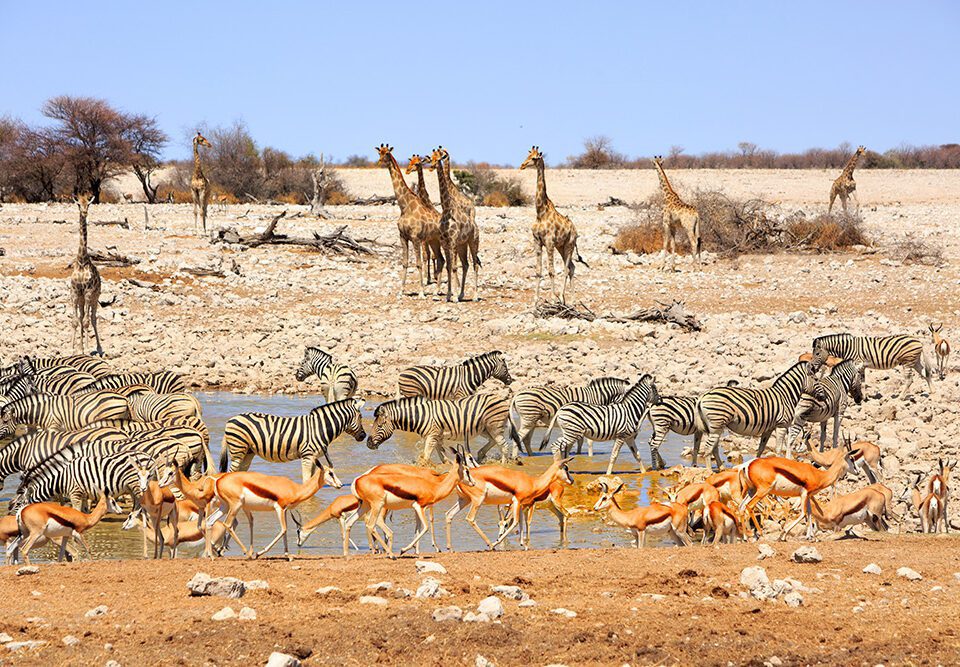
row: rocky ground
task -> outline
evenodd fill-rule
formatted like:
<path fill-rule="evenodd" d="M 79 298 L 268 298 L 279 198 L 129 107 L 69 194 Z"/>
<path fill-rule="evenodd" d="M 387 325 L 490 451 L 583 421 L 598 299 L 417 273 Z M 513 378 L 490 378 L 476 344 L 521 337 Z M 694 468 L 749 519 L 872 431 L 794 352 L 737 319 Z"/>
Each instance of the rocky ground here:
<path fill-rule="evenodd" d="M 445 554 L 429 558 L 425 573 L 412 557 L 393 561 L 372 557 L 256 561 L 116 561 L 40 566 L 37 573 L 17 576 L 15 567 L 0 568 L 0 594 L 6 602 L 0 625 L 0 664 L 34 665 L 147 664 L 220 665 L 263 664 L 274 651 L 302 659 L 304 665 L 428 664 L 445 665 L 676 665 L 952 664 L 960 650 L 960 565 L 955 537 L 890 535 L 881 539 L 822 542 L 803 564 L 791 560 L 797 546 L 773 542 L 771 554 L 760 562 L 757 544 L 678 549 L 619 549 Z M 240 598 L 189 595 L 187 584 L 200 570 L 216 577 L 235 577 L 249 586 Z M 236 582 L 197 581 L 199 591 L 240 590 Z"/>

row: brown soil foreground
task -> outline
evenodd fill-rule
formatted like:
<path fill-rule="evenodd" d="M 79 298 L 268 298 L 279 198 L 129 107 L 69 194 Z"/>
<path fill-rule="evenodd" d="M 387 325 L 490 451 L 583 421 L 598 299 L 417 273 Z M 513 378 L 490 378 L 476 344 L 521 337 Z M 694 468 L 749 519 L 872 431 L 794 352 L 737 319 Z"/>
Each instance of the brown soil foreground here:
<path fill-rule="evenodd" d="M 816 544 L 824 559 L 815 565 L 790 562 L 796 543 L 772 544 L 777 554 L 758 563 L 755 543 L 715 548 L 658 548 L 442 554 L 431 558 L 448 569 L 443 575 L 417 575 L 413 557 L 395 560 L 373 557 L 249 561 L 106 561 L 41 566 L 39 575 L 15 576 L 15 568 L 0 568 L 0 591 L 5 607 L 0 629 L 18 640 L 45 640 L 41 647 L 0 656 L 0 663 L 26 665 L 97 665 L 113 659 L 124 665 L 264 664 L 272 650 L 305 656 L 304 664 L 473 664 L 479 654 L 499 665 L 596 664 L 786 664 L 952 664 L 960 655 L 960 555 L 956 537 L 890 536 L 884 539 L 844 540 Z M 500 623 L 436 622 L 431 616 L 437 607 L 456 605 L 469 612 L 499 584 L 518 584 L 537 604 L 528 608 L 506 599 Z M 783 602 L 741 597 L 740 571 L 755 564 L 765 568 L 770 579 L 791 577 L 816 590 L 803 592 L 804 606 L 792 609 Z M 269 590 L 251 590 L 240 600 L 189 597 L 185 584 L 196 571 L 269 582 Z M 437 576 L 450 595 L 441 599 L 401 599 L 385 591 L 386 605 L 360 604 L 359 596 L 376 594 L 367 587 L 381 581 L 414 591 L 424 576 Z M 254 608 L 257 619 L 213 621 L 210 616 L 225 606 Z M 913 582 L 895 574 L 904 565 L 922 574 L 923 580 Z M 343 592 L 320 596 L 317 588 L 337 585 Z M 87 610 L 106 604 L 107 613 L 90 619 Z M 551 612 L 559 607 L 577 612 L 573 619 Z M 883 569 L 879 575 L 861 572 L 871 562 Z M 80 639 L 72 648 L 62 641 L 68 634 Z"/>

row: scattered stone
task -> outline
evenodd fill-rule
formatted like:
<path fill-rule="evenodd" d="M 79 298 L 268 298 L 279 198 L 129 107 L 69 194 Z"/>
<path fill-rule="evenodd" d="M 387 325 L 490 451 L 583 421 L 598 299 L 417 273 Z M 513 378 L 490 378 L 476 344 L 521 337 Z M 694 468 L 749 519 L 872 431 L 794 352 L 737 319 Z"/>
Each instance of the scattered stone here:
<path fill-rule="evenodd" d="M 535 600 L 531 599 L 527 599 L 522 601 L 518 604 L 518 607 L 532 607 L 537 606 L 537 602 Z"/>
<path fill-rule="evenodd" d="M 375 592 L 383 592 L 389 590 L 393 588 L 393 583 L 391 582 L 384 581 L 373 584 L 367 586 L 367 589 L 372 590 Z"/>
<path fill-rule="evenodd" d="M 914 570 L 910 568 L 906 567 L 898 568 L 896 572 L 897 576 L 905 578 L 911 581 L 918 581 L 923 579 L 922 575 Z"/>
<path fill-rule="evenodd" d="M 488 596 L 479 602 L 477 609 L 478 613 L 485 614 L 491 619 L 494 620 L 503 616 L 504 608 L 500 598 L 496 596 Z"/>
<path fill-rule="evenodd" d="M 79 645 L 80 641 L 78 638 L 72 635 L 67 635 L 62 638 L 62 643 L 69 647 Z"/>
<path fill-rule="evenodd" d="M 9 633 L 3 632 L 1 633 L 0 634 L 0 644 L 5 644 L 9 642 L 13 641 L 13 637 L 8 634 Z"/>
<path fill-rule="evenodd" d="M 795 591 L 790 592 L 785 594 L 783 598 L 784 603 L 788 606 L 794 608 L 802 606 L 804 603 L 804 598 L 799 592 Z"/>
<path fill-rule="evenodd" d="M 771 656 L 766 662 L 775 667 L 779 667 L 784 664 L 782 660 L 777 656 Z"/>
<path fill-rule="evenodd" d="M 414 596 L 415 592 L 408 589 L 400 587 L 393 591 L 393 597 L 399 599 L 405 599 L 410 598 Z"/>
<path fill-rule="evenodd" d="M 818 563 L 822 561 L 822 557 L 816 548 L 812 546 L 802 546 L 793 552 L 791 557 L 794 562 L 801 563 Z"/>
<path fill-rule="evenodd" d="M 463 616 L 463 612 L 461 608 L 456 606 L 449 606 L 436 608 L 432 615 L 434 621 L 441 622 L 454 620 L 455 621 L 461 620 Z"/>
<path fill-rule="evenodd" d="M 758 543 L 758 555 L 757 560 L 762 560 L 776 556 L 776 551 L 768 544 L 764 543 Z"/>
<path fill-rule="evenodd" d="M 937 585 L 937 586 L 932 587 L 929 592 L 941 592 L 944 590 L 942 586 Z"/>
<path fill-rule="evenodd" d="M 291 655 L 279 652 L 274 652 L 270 654 L 267 662 L 266 667 L 300 667 L 302 661 Z"/>
<path fill-rule="evenodd" d="M 447 571 L 444 566 L 439 563 L 428 561 L 423 561 L 417 560 L 415 564 L 416 570 L 418 574 L 434 573 L 439 574 L 447 574 Z"/>
<path fill-rule="evenodd" d="M 21 576 L 38 574 L 41 569 L 37 566 L 21 566 L 16 571 L 16 576 Z"/>
<path fill-rule="evenodd" d="M 864 611 L 864 607 L 859 605 L 852 607 L 852 613 L 856 614 L 861 613 Z"/>
<path fill-rule="evenodd" d="M 490 660 L 479 654 L 475 657 L 475 667 L 496 667 L 495 663 Z"/>
<path fill-rule="evenodd" d="M 254 579 L 256 580 L 245 581 L 244 585 L 247 591 L 256 590 L 268 590 L 270 587 L 267 581 L 259 579 Z"/>
<path fill-rule="evenodd" d="M 462 618 L 463 622 L 472 623 L 470 622 L 488 623 L 492 620 L 487 614 L 483 613 L 476 613 L 467 611 Z"/>
<path fill-rule="evenodd" d="M 106 662 L 104 667 L 121 667 L 121 665 L 118 661 L 114 660 L 111 659 Z"/>
<path fill-rule="evenodd" d="M 334 593 L 342 593 L 342 589 L 336 586 L 327 586 L 316 589 L 317 594 L 326 596 Z"/>
<path fill-rule="evenodd" d="M 415 594 L 416 598 L 423 599 L 428 599 L 438 598 L 449 594 L 442 587 L 440 581 L 432 577 L 427 577 L 422 581 Z"/>
<path fill-rule="evenodd" d="M 223 577 L 213 578 L 203 572 L 197 572 L 186 584 L 191 596 L 218 596 L 230 598 L 238 598 L 243 596 L 246 591 L 245 581 L 232 577 Z"/>
<path fill-rule="evenodd" d="M 640 596 L 651 601 L 656 602 L 662 601 L 666 599 L 666 595 L 662 594 L 650 593 L 644 593 Z"/>
<path fill-rule="evenodd" d="M 211 616 L 211 620 L 216 621 L 222 621 L 231 619 L 236 618 L 237 614 L 231 607 L 225 607 L 220 610 L 216 612 Z"/>
<path fill-rule="evenodd" d="M 578 614 L 574 611 L 562 607 L 560 608 L 551 609 L 551 613 L 563 616 L 567 618 L 575 618 Z"/>
<path fill-rule="evenodd" d="M 360 604 L 370 604 L 380 606 L 385 606 L 389 603 L 387 599 L 379 596 L 368 596 L 362 596 L 358 599 Z"/>
<path fill-rule="evenodd" d="M 494 593 L 511 600 L 522 601 L 529 599 L 529 595 L 522 590 L 519 586 L 509 585 L 495 585 L 490 587 Z"/>
<path fill-rule="evenodd" d="M 769 585 L 769 579 L 764 568 L 757 566 L 751 566 L 743 569 L 740 576 L 740 584 L 752 590 L 763 585 Z"/>
<path fill-rule="evenodd" d="M 238 615 L 239 620 L 257 620 L 257 614 L 255 610 L 249 607 L 242 607 Z"/>
<path fill-rule="evenodd" d="M 879 575 L 883 572 L 878 565 L 874 563 L 871 563 L 864 567 L 862 571 L 863 573 Z"/>
<path fill-rule="evenodd" d="M 105 651 L 109 652 L 113 651 L 114 647 L 113 644 L 108 642 L 109 643 L 105 643 L 103 647 Z"/>
<path fill-rule="evenodd" d="M 107 605 L 101 605 L 89 610 L 85 613 L 85 617 L 89 618 L 93 618 L 101 616 L 107 613 L 108 609 Z"/>
<path fill-rule="evenodd" d="M 31 650 L 36 649 L 46 644 L 46 642 L 41 640 L 27 640 L 25 641 L 10 642 L 5 645 L 10 651 Z"/>

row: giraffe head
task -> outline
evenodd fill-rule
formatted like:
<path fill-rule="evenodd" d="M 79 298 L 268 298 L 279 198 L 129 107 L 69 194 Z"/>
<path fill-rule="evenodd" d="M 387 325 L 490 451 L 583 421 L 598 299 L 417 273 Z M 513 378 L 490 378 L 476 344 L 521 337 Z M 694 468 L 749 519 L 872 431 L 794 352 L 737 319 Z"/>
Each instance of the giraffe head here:
<path fill-rule="evenodd" d="M 542 164 L 543 160 L 543 155 L 538 146 L 532 146 L 528 155 L 524 162 L 521 165 L 519 169 L 522 170 L 528 167 Z"/>
<path fill-rule="evenodd" d="M 87 216 L 89 208 L 91 201 L 91 197 L 86 193 L 81 193 L 75 198 L 75 202 L 79 209 L 81 217 L 85 219 Z"/>
<path fill-rule="evenodd" d="M 387 144 L 381 143 L 382 144 L 374 149 L 378 152 L 378 166 L 388 166 L 392 157 L 392 153 L 393 147 Z"/>
<path fill-rule="evenodd" d="M 856 153 L 858 156 L 862 156 L 865 152 L 865 146 L 861 145 L 857 147 Z"/>
<path fill-rule="evenodd" d="M 212 148 L 212 146 L 208 140 L 198 130 L 196 134 L 193 139 L 193 143 L 195 147 L 202 146 Z"/>
<path fill-rule="evenodd" d="M 656 168 L 662 169 L 662 163 L 663 159 L 662 156 L 658 155 L 652 158 L 653 163 Z"/>
<path fill-rule="evenodd" d="M 423 156 L 415 154 L 409 158 L 409 163 L 405 170 L 405 174 L 410 174 L 423 166 L 430 159 Z"/>
<path fill-rule="evenodd" d="M 429 159 L 429 164 L 427 165 L 431 170 L 436 169 L 443 160 L 449 160 L 449 152 L 441 146 L 439 146 L 433 150 Z"/>

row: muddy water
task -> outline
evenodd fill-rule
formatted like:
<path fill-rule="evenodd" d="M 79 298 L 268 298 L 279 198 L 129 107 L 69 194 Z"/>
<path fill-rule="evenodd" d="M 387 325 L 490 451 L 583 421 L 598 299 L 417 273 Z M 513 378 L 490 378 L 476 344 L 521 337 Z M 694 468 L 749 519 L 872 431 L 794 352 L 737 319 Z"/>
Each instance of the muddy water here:
<path fill-rule="evenodd" d="M 588 457 L 586 447 L 571 465 L 576 485 L 565 492 L 563 503 L 572 513 L 568 525 L 568 548 L 593 548 L 629 543 L 629 533 L 619 527 L 606 525 L 590 510 L 597 497 L 583 488 L 605 472 L 612 443 L 597 443 L 592 458 Z M 417 455 L 416 438 L 399 432 L 374 452 L 348 435 L 331 444 L 330 455 L 344 489 L 323 488 L 313 499 L 298 507 L 304 521 L 314 516 L 338 495 L 347 493 L 353 479 L 375 465 L 383 463 L 413 463 Z M 219 460 L 224 425 L 231 416 L 244 412 L 254 411 L 285 415 L 304 414 L 323 401 L 316 396 L 246 395 L 218 392 L 197 394 L 211 435 L 211 447 L 215 459 Z M 139 530 L 123 531 L 121 525 L 124 517 L 108 517 L 88 534 L 87 540 L 96 558 L 140 558 L 144 540 Z M 615 469 L 636 495 L 624 500 L 626 506 L 662 499 L 660 481 L 656 474 L 639 475 L 637 465 L 628 449 L 624 447 Z M 299 552 L 306 555 L 337 554 L 341 552 L 339 524 L 332 520 L 316 530 Z M 534 514 L 531 548 L 561 547 L 556 519 L 548 510 L 542 508 Z M 483 541 L 464 520 L 466 509 L 453 520 L 452 541 L 455 550 L 479 550 L 485 547 Z M 271 540 L 280 527 L 273 513 L 256 513 L 254 527 L 254 544 L 260 549 Z M 392 514 L 391 526 L 395 532 L 395 548 L 408 544 L 414 533 L 413 512 L 403 511 Z M 278 464 L 255 459 L 250 469 L 274 475 L 281 475 L 300 480 L 300 461 Z M 660 451 L 669 466 L 678 463 L 684 439 L 670 434 Z M 495 540 L 497 529 L 496 508 L 484 506 L 478 514 L 478 523 L 488 536 Z M 524 471 L 533 474 L 543 471 L 552 460 L 548 449 L 524 460 Z M 452 498 L 441 502 L 436 512 L 438 544 L 444 545 L 443 513 L 456 503 Z M 352 538 L 361 551 L 368 551 L 362 522 L 352 530 Z M 644 460 L 648 461 L 649 423 L 645 425 L 637 441 Z M 6 482 L 2 498 L 4 505 L 20 481 L 13 475 Z M 370 402 L 364 409 L 365 423 L 369 429 L 374 404 Z M 290 524 L 290 551 L 297 553 L 295 528 Z M 246 542 L 249 532 L 243 517 L 237 529 Z M 421 550 L 432 551 L 429 534 L 421 542 Z M 180 547 L 184 556 L 199 553 L 198 548 Z M 239 555 L 239 549 L 232 544 L 229 555 Z M 539 429 L 534 438 L 534 448 L 542 435 Z M 282 542 L 272 552 L 282 555 Z M 43 548 L 43 557 L 48 557 L 54 552 Z"/>

